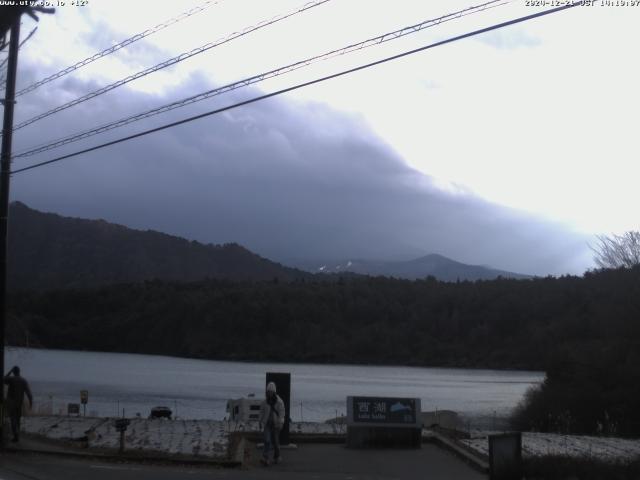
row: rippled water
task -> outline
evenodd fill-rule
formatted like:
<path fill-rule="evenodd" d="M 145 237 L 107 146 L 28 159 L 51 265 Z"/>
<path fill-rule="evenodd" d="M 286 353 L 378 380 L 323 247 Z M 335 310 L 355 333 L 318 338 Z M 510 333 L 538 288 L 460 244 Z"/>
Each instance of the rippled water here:
<path fill-rule="evenodd" d="M 448 409 L 462 413 L 473 426 L 491 428 L 495 416 L 499 425 L 520 400 L 528 387 L 541 381 L 545 374 L 538 372 L 371 366 L 251 363 L 199 360 L 161 356 L 15 348 L 8 347 L 4 361 L 7 370 L 15 364 L 20 366 L 23 374 L 30 382 L 36 401 L 36 407 L 53 408 L 54 413 L 65 412 L 67 403 L 79 403 L 79 391 L 86 388 L 89 392 L 88 415 L 114 416 L 124 409 L 127 416 L 138 414 L 147 416 L 151 407 L 160 405 L 169 406 L 180 418 L 225 418 L 226 400 L 254 393 L 259 397 L 263 392 L 266 372 L 290 372 L 292 376 L 291 418 L 295 421 L 320 421 L 346 413 L 346 395 L 421 397 L 423 411 Z"/>

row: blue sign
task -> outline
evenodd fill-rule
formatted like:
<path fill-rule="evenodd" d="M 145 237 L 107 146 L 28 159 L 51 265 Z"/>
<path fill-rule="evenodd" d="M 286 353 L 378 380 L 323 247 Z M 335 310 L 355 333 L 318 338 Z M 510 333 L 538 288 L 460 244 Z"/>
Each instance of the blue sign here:
<path fill-rule="evenodd" d="M 398 424 L 413 425 L 417 424 L 417 411 L 416 398 L 368 397 L 348 397 L 351 402 L 352 423 Z"/>

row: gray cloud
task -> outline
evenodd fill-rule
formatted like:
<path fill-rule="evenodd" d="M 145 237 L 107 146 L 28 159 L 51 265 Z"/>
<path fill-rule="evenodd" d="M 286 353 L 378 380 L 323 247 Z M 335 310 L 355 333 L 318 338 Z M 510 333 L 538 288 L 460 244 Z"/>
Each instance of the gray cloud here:
<path fill-rule="evenodd" d="M 579 272 L 590 265 L 585 238 L 558 225 L 489 203 L 468 194 L 453 194 L 439 190 L 430 178 L 408 167 L 392 148 L 375 135 L 360 118 L 335 111 L 324 105 L 277 98 L 234 110 L 96 152 L 13 176 L 12 197 L 38 209 L 89 218 L 100 218 L 137 228 L 154 229 L 205 242 L 237 242 L 274 260 L 366 258 L 387 259 L 409 258 L 434 252 L 468 263 L 485 264 L 508 270 L 536 274 Z M 206 79 L 195 76 L 178 90 L 161 97 L 120 89 L 16 133 L 16 150 L 212 87 Z M 176 111 L 101 137 L 103 141 L 259 94 L 257 90 L 248 90 Z M 38 91 L 21 102 L 19 116 L 57 104 L 46 91 Z M 64 84 L 65 93 L 79 95 L 95 87 L 69 78 Z M 35 160 L 42 160 L 98 142 L 98 138 L 41 155 Z M 27 164 L 19 160 L 16 167 Z"/>

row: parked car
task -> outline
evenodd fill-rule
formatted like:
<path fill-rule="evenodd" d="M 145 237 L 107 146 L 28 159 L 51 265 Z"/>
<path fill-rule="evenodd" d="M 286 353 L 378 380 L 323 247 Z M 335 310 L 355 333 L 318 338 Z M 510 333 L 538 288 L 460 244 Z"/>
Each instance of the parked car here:
<path fill-rule="evenodd" d="M 151 409 L 149 417 L 151 419 L 160 418 L 164 418 L 171 419 L 172 413 L 171 409 L 167 407 L 163 406 L 156 406 Z"/>

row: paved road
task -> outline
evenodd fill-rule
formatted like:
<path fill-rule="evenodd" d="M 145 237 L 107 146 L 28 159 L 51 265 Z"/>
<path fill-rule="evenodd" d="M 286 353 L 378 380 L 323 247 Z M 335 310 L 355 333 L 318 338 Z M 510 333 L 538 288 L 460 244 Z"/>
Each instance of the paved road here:
<path fill-rule="evenodd" d="M 231 479 L 257 479 L 272 480 L 293 479 L 362 480 L 366 479 L 385 480 L 425 479 L 434 480 L 486 480 L 487 476 L 479 473 L 451 454 L 434 445 L 427 444 L 418 450 L 348 450 L 340 445 L 314 445 L 300 445 L 299 450 L 288 450 L 283 453 L 285 461 L 280 465 L 265 468 L 258 465 L 259 451 L 249 449 L 247 461 L 248 465 L 245 469 L 225 469 L 219 468 L 108 462 L 48 455 L 20 453 L 6 453 L 0 456 L 0 480 L 104 480 L 116 478 L 120 480 L 165 480 L 188 479 L 192 480 Z"/>

